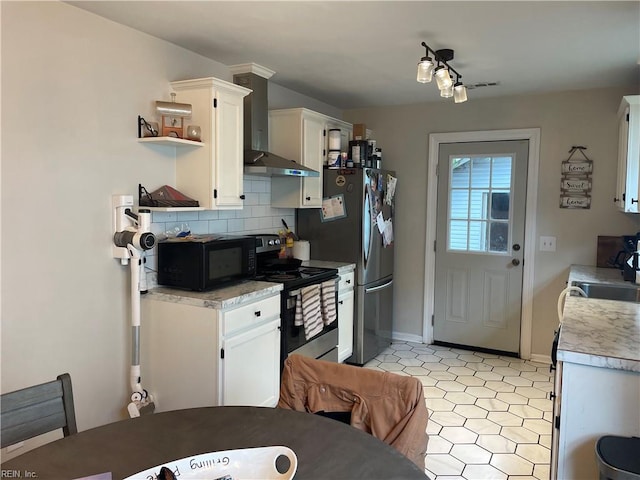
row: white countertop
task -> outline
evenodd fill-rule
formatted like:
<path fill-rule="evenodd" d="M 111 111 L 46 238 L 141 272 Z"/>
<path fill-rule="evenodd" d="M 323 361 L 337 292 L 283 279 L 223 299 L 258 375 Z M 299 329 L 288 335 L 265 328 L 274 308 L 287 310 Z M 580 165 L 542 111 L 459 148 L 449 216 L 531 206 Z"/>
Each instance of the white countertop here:
<path fill-rule="evenodd" d="M 304 266 L 322 268 L 334 268 L 338 270 L 338 274 L 342 274 L 347 273 L 355 269 L 355 263 L 335 262 L 331 261 L 311 260 L 303 261 L 302 265 Z"/>
<path fill-rule="evenodd" d="M 630 282 L 624 281 L 622 275 L 622 271 L 616 268 L 604 268 L 592 266 L 576 265 L 572 265 L 570 270 L 569 283 L 575 281 L 586 282 L 590 282 L 602 284 L 613 284 L 634 285 Z"/>
<path fill-rule="evenodd" d="M 640 307 L 639 303 L 588 298 L 568 295 L 565 299 L 562 327 L 558 347 L 558 360 L 567 362 L 636 372 L 640 373 Z M 568 284 L 574 281 L 588 281 L 596 283 L 619 284 L 631 284 L 622 280 L 621 270 L 577 265 L 572 265 Z"/>
<path fill-rule="evenodd" d="M 279 283 L 255 281 L 246 281 L 241 283 L 205 292 L 201 292 L 182 290 L 164 287 L 159 287 L 151 289 L 145 296 L 151 299 L 215 309 L 225 309 L 234 307 L 278 293 L 283 289 L 283 284 Z"/>

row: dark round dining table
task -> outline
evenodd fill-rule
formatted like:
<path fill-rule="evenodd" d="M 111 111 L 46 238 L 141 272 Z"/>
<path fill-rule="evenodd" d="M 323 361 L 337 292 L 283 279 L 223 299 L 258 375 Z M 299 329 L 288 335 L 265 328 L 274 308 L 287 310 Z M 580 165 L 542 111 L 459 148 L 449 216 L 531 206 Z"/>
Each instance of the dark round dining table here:
<path fill-rule="evenodd" d="M 110 472 L 113 479 L 121 479 L 167 462 L 210 452 L 280 445 L 287 446 L 296 453 L 298 464 L 294 479 L 361 479 L 408 480 L 429 478 L 417 466 L 393 448 L 372 436 L 336 420 L 308 413 L 275 408 L 259 407 L 226 406 L 188 409 L 158 413 L 120 421 L 77 433 L 29 451 L 2 464 L 3 472 L 19 472 L 40 479 L 73 479 Z"/>

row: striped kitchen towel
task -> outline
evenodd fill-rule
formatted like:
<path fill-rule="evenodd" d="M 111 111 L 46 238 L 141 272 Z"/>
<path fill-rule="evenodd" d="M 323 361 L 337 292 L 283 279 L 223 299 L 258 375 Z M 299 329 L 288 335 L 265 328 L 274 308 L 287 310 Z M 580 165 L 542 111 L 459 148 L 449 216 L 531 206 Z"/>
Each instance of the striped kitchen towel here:
<path fill-rule="evenodd" d="M 335 296 L 336 292 L 336 287 L 335 280 L 329 280 L 321 283 L 321 294 L 322 316 L 324 325 L 329 325 L 335 321 L 337 317 Z"/>
<path fill-rule="evenodd" d="M 322 331 L 323 325 L 320 302 L 320 285 L 312 285 L 307 287 L 302 288 L 296 299 L 296 310 L 295 314 L 294 325 L 299 326 L 304 325 L 305 339 L 308 340 Z"/>
<path fill-rule="evenodd" d="M 303 323 L 302 302 L 302 296 L 300 292 L 299 291 L 296 297 L 296 302 L 294 320 L 294 325 L 300 327 L 298 326 L 303 326 L 304 322 Z"/>

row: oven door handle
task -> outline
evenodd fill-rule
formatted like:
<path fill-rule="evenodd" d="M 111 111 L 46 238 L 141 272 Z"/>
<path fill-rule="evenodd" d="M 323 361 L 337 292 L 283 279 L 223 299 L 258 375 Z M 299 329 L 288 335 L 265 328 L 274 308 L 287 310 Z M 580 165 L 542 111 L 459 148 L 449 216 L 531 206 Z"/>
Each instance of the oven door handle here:
<path fill-rule="evenodd" d="M 340 277 L 339 276 L 335 276 L 330 278 L 326 279 L 321 282 L 317 282 L 309 285 L 308 286 L 316 285 L 320 285 L 320 284 L 333 279 L 336 284 L 336 290 L 337 292 L 338 282 Z M 301 291 L 303 287 L 298 289 L 288 292 L 288 294 L 289 298 L 296 297 Z"/>
<path fill-rule="evenodd" d="M 372 293 L 389 287 L 393 284 L 393 280 L 390 280 L 390 281 L 382 285 L 365 289 L 365 293 Z"/>

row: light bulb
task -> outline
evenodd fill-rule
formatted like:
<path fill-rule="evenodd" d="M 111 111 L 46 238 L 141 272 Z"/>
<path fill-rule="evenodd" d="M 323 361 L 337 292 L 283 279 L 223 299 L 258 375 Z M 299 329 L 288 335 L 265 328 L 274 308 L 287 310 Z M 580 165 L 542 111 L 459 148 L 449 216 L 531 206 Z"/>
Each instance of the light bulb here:
<path fill-rule="evenodd" d="M 457 103 L 462 103 L 467 101 L 467 88 L 462 83 L 458 82 L 457 82 L 453 90 L 454 102 Z"/>
<path fill-rule="evenodd" d="M 430 57 L 422 57 L 421 61 L 418 63 L 417 78 L 418 83 L 427 83 L 431 82 L 434 65 Z"/>
<path fill-rule="evenodd" d="M 454 94 L 453 84 L 440 90 L 440 96 L 444 98 L 451 98 Z"/>
<path fill-rule="evenodd" d="M 436 81 L 439 89 L 442 90 L 453 86 L 453 80 L 452 80 L 448 70 L 446 67 L 441 66 L 435 69 L 435 73 Z"/>

